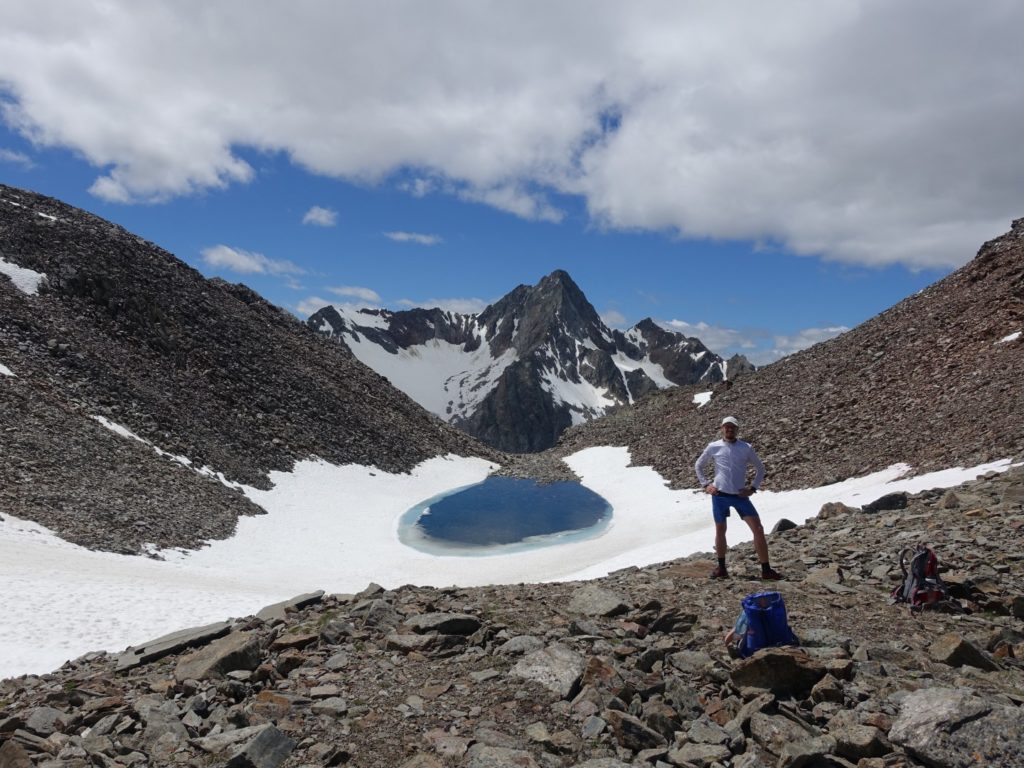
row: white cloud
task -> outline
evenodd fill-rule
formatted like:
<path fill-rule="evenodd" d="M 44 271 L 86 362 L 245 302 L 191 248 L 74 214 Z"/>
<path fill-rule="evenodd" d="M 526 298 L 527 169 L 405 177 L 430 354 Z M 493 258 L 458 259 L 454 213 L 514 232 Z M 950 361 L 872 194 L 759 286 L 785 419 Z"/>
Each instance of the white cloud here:
<path fill-rule="evenodd" d="M 18 151 L 0 148 L 0 162 L 17 165 L 25 169 L 31 169 L 35 167 L 33 160 L 27 155 Z"/>
<path fill-rule="evenodd" d="M 369 288 L 354 286 L 341 286 L 327 288 L 328 291 L 336 295 L 344 297 L 354 297 L 366 302 L 377 304 L 381 301 L 380 295 L 375 291 Z"/>
<path fill-rule="evenodd" d="M 442 238 L 436 235 L 399 231 L 390 231 L 383 234 L 388 238 L 397 242 L 409 242 L 421 245 L 432 246 L 442 242 Z"/>
<path fill-rule="evenodd" d="M 728 357 L 735 351 L 745 354 L 757 348 L 757 342 L 750 333 L 730 328 L 708 324 L 702 321 L 695 324 L 675 319 L 670 321 L 658 321 L 659 325 L 669 330 L 684 334 L 685 336 L 697 338 L 711 350 L 723 356 Z"/>
<path fill-rule="evenodd" d="M 701 340 L 709 349 L 726 358 L 740 353 L 756 365 L 763 366 L 818 343 L 850 330 L 847 326 L 837 326 L 803 329 L 791 335 L 771 333 L 762 329 L 735 329 L 699 322 L 695 324 L 680 320 L 657 321 L 663 327 Z"/>
<path fill-rule="evenodd" d="M 337 212 L 331 209 L 318 206 L 313 206 L 303 216 L 302 223 L 325 227 L 332 227 L 336 225 L 337 219 Z"/>
<path fill-rule="evenodd" d="M 769 353 L 771 360 L 776 360 L 837 336 L 849 330 L 847 326 L 835 326 L 823 328 L 810 328 L 799 331 L 793 335 L 774 335 L 773 340 L 773 345 Z"/>
<path fill-rule="evenodd" d="M 609 328 L 621 328 L 625 326 L 627 321 L 625 316 L 617 310 L 613 309 L 610 309 L 600 314 L 601 319 Z"/>
<path fill-rule="evenodd" d="M 212 267 L 245 274 L 304 274 L 304 270 L 290 261 L 284 260 L 273 260 L 260 253 L 253 252 L 221 244 L 201 250 L 201 254 L 205 263 Z"/>
<path fill-rule="evenodd" d="M 776 5 L 744 0 L 723 4 L 653 1 L 643 7 L 603 0 L 534 4 L 526 14 L 518 3 L 396 0 L 385 8 L 313 0 L 298 7 L 227 0 L 204 7 L 202 25 L 188 4 L 109 1 L 102 3 L 59 2 L 60 12 L 41 17 L 31 4 L 8 4 L 0 30 L 0 74 L 3 120 L 38 146 L 69 147 L 100 169 L 91 191 L 110 201 L 160 200 L 249 181 L 255 173 L 239 151 L 281 152 L 312 172 L 367 184 L 393 179 L 414 194 L 443 193 L 482 203 L 534 220 L 559 221 L 561 196 L 579 196 L 595 222 L 613 229 L 661 230 L 682 236 L 759 240 L 806 254 L 858 263 L 951 267 L 968 261 L 981 241 L 1003 232 L 1024 198 L 1024 158 L 1018 136 L 1024 113 L 1017 74 L 1024 66 L 1018 31 L 1024 24 L 1024 5 L 1007 0 L 978 3 L 866 0 Z"/>
<path fill-rule="evenodd" d="M 406 299 L 401 302 L 404 306 L 427 308 L 438 308 L 450 312 L 469 315 L 475 315 L 481 313 L 490 303 L 478 298 L 472 297 L 470 298 L 430 298 L 417 303 L 413 303 Z"/>
<path fill-rule="evenodd" d="M 310 296 L 299 301 L 295 308 L 297 314 L 302 317 L 308 317 L 317 311 L 327 306 L 332 305 L 331 301 L 327 299 L 323 299 L 317 296 Z"/>

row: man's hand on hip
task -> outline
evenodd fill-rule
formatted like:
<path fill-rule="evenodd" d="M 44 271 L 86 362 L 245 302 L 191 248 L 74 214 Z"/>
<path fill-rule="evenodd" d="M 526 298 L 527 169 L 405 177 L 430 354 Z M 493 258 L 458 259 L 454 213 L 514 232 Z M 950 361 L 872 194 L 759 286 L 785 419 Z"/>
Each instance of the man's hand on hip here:
<path fill-rule="evenodd" d="M 710 484 L 704 487 L 704 492 L 711 495 L 718 495 L 718 490 L 714 484 Z"/>

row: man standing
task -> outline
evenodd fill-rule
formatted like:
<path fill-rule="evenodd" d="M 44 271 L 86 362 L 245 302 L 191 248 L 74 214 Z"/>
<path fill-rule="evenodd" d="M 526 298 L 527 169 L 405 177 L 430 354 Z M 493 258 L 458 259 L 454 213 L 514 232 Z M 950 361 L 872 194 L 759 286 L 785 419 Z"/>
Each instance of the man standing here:
<path fill-rule="evenodd" d="M 765 580 L 779 580 L 784 578 L 770 567 L 767 542 L 758 513 L 749 498 L 759 487 L 765 477 L 765 467 L 749 443 L 737 439 L 739 424 L 735 417 L 726 416 L 721 423 L 722 439 L 709 443 L 695 464 L 696 474 L 705 492 L 711 495 L 716 531 L 715 547 L 719 566 L 711 573 L 711 578 L 727 578 L 726 557 L 727 545 L 726 540 L 727 520 L 731 509 L 735 509 L 752 531 L 755 550 L 762 569 L 761 578 Z M 709 461 L 714 461 L 714 479 L 710 483 L 705 474 L 705 468 Z M 747 482 L 747 471 L 751 465 L 756 472 L 752 483 Z"/>

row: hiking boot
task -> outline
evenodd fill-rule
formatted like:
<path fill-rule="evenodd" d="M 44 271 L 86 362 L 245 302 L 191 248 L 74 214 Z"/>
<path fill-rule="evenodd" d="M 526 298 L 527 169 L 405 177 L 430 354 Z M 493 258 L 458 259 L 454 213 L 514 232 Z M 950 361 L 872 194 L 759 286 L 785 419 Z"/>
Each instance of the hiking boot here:
<path fill-rule="evenodd" d="M 779 581 L 785 579 L 782 575 L 773 569 L 769 568 L 761 574 L 760 579 L 763 581 Z"/>
<path fill-rule="evenodd" d="M 711 572 L 710 577 L 712 579 L 724 579 L 730 577 L 725 567 L 721 566 L 718 566 Z"/>

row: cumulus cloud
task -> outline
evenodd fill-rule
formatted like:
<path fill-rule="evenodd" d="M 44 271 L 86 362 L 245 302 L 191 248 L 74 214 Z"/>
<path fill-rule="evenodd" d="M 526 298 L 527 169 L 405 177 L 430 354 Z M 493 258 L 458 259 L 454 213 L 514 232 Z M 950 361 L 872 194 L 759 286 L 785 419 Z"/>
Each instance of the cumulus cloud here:
<path fill-rule="evenodd" d="M 303 216 L 302 223 L 306 225 L 313 225 L 325 227 L 332 227 L 336 225 L 337 219 L 337 212 L 331 209 L 318 206 L 313 206 Z"/>
<path fill-rule="evenodd" d="M 284 260 L 273 260 L 260 253 L 220 244 L 202 250 L 201 254 L 205 263 L 214 268 L 245 274 L 271 274 L 275 275 L 298 274 L 304 274 L 304 270 L 290 261 Z"/>
<path fill-rule="evenodd" d="M 581 199 L 594 223 L 611 229 L 664 231 L 683 237 L 753 240 L 805 254 L 870 265 L 901 263 L 914 268 L 959 266 L 971 257 L 978 243 L 1005 230 L 1024 195 L 1024 158 L 1018 136 L 1024 115 L 1017 74 L 1024 69 L 1024 48 L 1018 43 L 1024 5 L 1007 0 L 980 3 L 868 0 L 776 5 L 750 0 L 721 4 L 652 1 L 639 13 L 633 4 L 596 0 L 532 3 L 527 14 L 518 3 L 397 0 L 384 9 L 314 0 L 297 7 L 226 0 L 205 7 L 200 25 L 190 4 L 109 0 L 103 3 L 63 3 L 44 20 L 31 4 L 8 4 L 0 30 L 0 106 L 5 123 L 39 146 L 64 147 L 78 153 L 99 169 L 91 192 L 111 202 L 156 201 L 246 182 L 255 174 L 240 150 L 283 153 L 309 172 L 364 183 L 394 182 L 414 194 L 449 194 L 534 220 L 561 221 L 564 195 Z"/>
<path fill-rule="evenodd" d="M 442 242 L 442 238 L 436 235 L 399 231 L 390 231 L 383 234 L 388 238 L 397 242 L 408 242 L 423 245 L 430 246 L 438 244 Z"/>
<path fill-rule="evenodd" d="M 681 333 L 688 337 L 697 338 L 713 351 L 727 357 L 737 351 L 745 354 L 757 348 L 758 342 L 750 332 L 706 323 L 702 321 L 694 324 L 681 320 L 676 319 L 668 321 L 662 321 L 658 324 L 669 330 Z"/>
<path fill-rule="evenodd" d="M 364 302 L 374 304 L 378 304 L 381 300 L 380 295 L 375 291 L 369 288 L 354 286 L 341 286 L 327 288 L 328 291 L 338 296 L 357 298 Z"/>
<path fill-rule="evenodd" d="M 8 149 L 0 148 L 0 163 L 6 163 L 19 166 L 26 170 L 34 168 L 35 164 L 29 156 L 21 152 Z"/>

